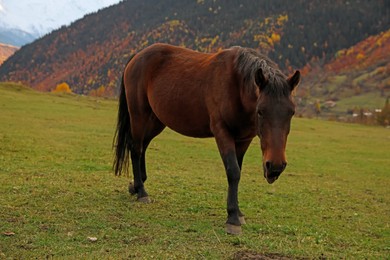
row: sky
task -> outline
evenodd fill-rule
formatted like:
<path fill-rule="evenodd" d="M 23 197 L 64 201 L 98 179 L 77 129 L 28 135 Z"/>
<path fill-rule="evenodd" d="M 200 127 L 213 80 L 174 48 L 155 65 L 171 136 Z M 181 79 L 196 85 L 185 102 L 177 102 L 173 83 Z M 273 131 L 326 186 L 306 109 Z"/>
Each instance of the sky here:
<path fill-rule="evenodd" d="M 81 18 L 85 15 L 111 5 L 119 3 L 122 0 L 0 0 L 0 26 L 19 29 L 36 35 L 41 36 L 55 29 L 59 28 L 63 25 L 68 25 L 72 22 Z"/>

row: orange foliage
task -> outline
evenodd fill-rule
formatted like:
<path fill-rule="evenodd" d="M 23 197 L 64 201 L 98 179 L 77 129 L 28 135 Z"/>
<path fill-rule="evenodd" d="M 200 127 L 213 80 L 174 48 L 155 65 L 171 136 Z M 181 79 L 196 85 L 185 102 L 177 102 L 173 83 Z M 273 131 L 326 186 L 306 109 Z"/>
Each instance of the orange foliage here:
<path fill-rule="evenodd" d="M 377 35 L 369 37 L 356 45 L 348 49 L 344 49 L 337 52 L 334 59 L 327 66 L 326 64 L 326 69 L 333 72 L 338 73 L 345 71 L 349 71 L 366 68 L 372 64 L 380 60 L 388 61 L 390 57 L 390 29 Z"/>
<path fill-rule="evenodd" d="M 253 35 L 253 41 L 258 42 L 258 45 L 262 52 L 267 53 L 275 48 L 275 44 L 277 44 L 281 41 L 281 37 L 283 33 L 283 29 L 284 25 L 288 20 L 288 15 L 280 15 L 278 16 L 265 18 L 264 21 L 259 21 L 261 22 L 256 23 L 250 20 L 246 20 L 246 27 L 249 32 Z"/>
<path fill-rule="evenodd" d="M 271 36 L 272 41 L 275 43 L 279 43 L 281 38 L 281 37 L 278 33 L 274 32 L 273 32 Z"/>
<path fill-rule="evenodd" d="M 55 89 L 51 92 L 62 93 L 72 93 L 72 91 L 69 86 L 66 82 L 64 82 L 62 83 L 57 85 Z"/>
<path fill-rule="evenodd" d="M 356 55 L 356 59 L 359 60 L 363 59 L 365 57 L 364 53 L 359 53 Z"/>

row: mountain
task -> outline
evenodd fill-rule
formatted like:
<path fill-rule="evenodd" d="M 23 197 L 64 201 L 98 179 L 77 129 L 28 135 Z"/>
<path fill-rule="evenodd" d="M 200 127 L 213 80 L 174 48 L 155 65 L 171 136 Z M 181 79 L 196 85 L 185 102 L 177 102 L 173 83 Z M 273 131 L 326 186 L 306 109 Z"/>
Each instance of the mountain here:
<path fill-rule="evenodd" d="M 308 64 L 317 60 L 324 64 L 332 60 L 337 52 L 343 49 L 347 49 L 361 41 L 389 29 L 389 6 L 386 0 L 369 1 L 317 0 L 298 0 L 294 1 L 284 0 L 265 1 L 237 0 L 222 1 L 218 0 L 185 0 L 181 1 L 171 0 L 162 1 L 154 0 L 128 0 L 102 10 L 52 32 L 31 44 L 24 46 L 0 67 L 0 81 L 20 81 L 37 89 L 46 91 L 54 89 L 58 83 L 66 82 L 74 92 L 83 94 L 96 93 L 107 95 L 114 95 L 119 78 L 127 61 L 132 54 L 155 42 L 163 42 L 184 46 L 201 51 L 216 51 L 221 48 L 239 45 L 254 48 L 268 55 L 279 64 L 284 71 L 290 72 L 297 68 L 303 68 Z"/>
<path fill-rule="evenodd" d="M 64 25 L 68 25 L 72 22 L 83 17 L 86 14 L 97 11 L 102 8 L 119 2 L 119 0 L 86 0 L 82 1 L 72 0 L 58 0 L 54 1 L 38 0 L 20 0 L 16 1 L 12 0 L 0 0 L 0 13 L 1 17 L 0 26 L 0 42 L 21 46 L 34 40 L 48 33 L 54 29 L 57 29 Z M 4 35 L 3 31 L 7 31 L 8 35 Z"/>
<path fill-rule="evenodd" d="M 19 29 L 13 28 L 0 27 L 0 43 L 7 44 L 15 46 L 22 46 L 30 42 L 39 37 L 39 35 L 33 35 L 27 32 L 23 31 Z"/>
<path fill-rule="evenodd" d="M 10 56 L 16 51 L 18 50 L 18 47 L 13 46 L 0 43 L 0 65 Z"/>
<path fill-rule="evenodd" d="M 334 57 L 324 64 L 319 60 L 314 60 L 310 62 L 301 70 L 304 80 L 297 91 L 299 109 L 302 115 L 313 115 L 316 109 L 315 105 L 317 101 L 323 116 L 335 116 L 344 117 L 349 113 L 357 112 L 362 109 L 371 111 L 382 108 L 386 102 L 386 98 L 390 95 L 390 30 L 371 36 L 346 49 L 342 49 L 335 53 Z"/>

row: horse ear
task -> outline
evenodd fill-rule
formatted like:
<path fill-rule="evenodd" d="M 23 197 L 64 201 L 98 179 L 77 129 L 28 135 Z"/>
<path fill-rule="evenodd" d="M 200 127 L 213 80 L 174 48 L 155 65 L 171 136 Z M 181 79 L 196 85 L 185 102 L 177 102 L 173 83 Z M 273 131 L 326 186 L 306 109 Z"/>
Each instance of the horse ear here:
<path fill-rule="evenodd" d="M 257 86 L 258 86 L 260 90 L 264 88 L 268 82 L 268 80 L 265 76 L 261 68 L 256 72 L 255 77 L 255 82 Z"/>
<path fill-rule="evenodd" d="M 295 87 L 299 84 L 301 76 L 300 75 L 300 71 L 296 70 L 298 71 L 295 71 L 294 75 L 288 78 L 287 80 L 291 88 L 291 91 L 293 91 Z"/>

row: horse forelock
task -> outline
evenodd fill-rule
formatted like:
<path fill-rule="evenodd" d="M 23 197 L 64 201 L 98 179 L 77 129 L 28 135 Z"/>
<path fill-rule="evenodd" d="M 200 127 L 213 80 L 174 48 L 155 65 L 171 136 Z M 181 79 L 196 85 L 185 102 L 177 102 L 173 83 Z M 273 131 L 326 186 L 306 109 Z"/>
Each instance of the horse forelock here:
<path fill-rule="evenodd" d="M 237 56 L 235 62 L 236 69 L 242 78 L 243 87 L 247 89 L 250 92 L 256 91 L 257 86 L 255 82 L 256 73 L 258 73 L 260 69 L 268 82 L 267 86 L 261 90 L 266 94 L 277 96 L 288 96 L 290 92 L 286 79 L 286 76 L 278 69 L 276 64 L 266 56 L 257 52 L 253 49 L 238 47 L 239 48 Z"/>

